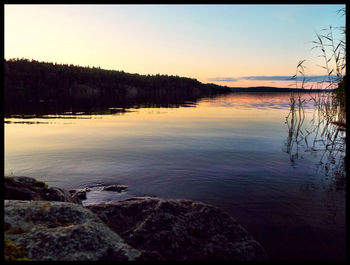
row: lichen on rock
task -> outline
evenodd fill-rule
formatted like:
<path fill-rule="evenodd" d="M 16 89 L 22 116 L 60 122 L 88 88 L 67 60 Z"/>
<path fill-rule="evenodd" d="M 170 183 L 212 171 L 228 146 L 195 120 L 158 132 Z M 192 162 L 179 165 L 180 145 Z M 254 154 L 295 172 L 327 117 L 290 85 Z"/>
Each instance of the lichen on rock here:
<path fill-rule="evenodd" d="M 141 255 L 140 251 L 131 247 L 125 243 L 123 239 L 109 228 L 96 216 L 92 212 L 80 205 L 66 202 L 33 201 L 5 200 L 5 223 L 11 224 L 11 229 L 16 229 L 22 233 L 12 233 L 8 231 L 5 234 L 5 240 L 11 240 L 16 245 L 27 249 L 28 253 L 28 258 L 32 260 L 102 260 L 112 256 L 121 260 L 134 260 Z M 30 215 L 25 215 L 30 211 Z"/>
<path fill-rule="evenodd" d="M 8 240 L 4 240 L 4 260 L 7 261 L 26 261 L 30 260 L 28 259 L 26 251 L 21 247 L 16 245 L 13 241 Z"/>

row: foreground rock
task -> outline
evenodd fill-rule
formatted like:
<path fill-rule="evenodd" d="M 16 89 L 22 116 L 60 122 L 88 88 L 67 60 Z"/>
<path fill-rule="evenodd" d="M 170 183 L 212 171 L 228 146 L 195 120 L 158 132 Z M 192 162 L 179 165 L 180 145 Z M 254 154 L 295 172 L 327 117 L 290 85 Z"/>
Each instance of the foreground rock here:
<path fill-rule="evenodd" d="M 103 203 L 86 207 L 95 213 L 113 230 L 117 233 L 131 246 L 144 252 L 142 258 L 147 259 L 172 260 L 262 260 L 267 258 L 265 251 L 257 241 L 240 225 L 229 215 L 215 207 L 205 204 L 188 200 L 167 200 L 159 198 L 144 197 L 140 197 L 117 202 Z"/>
<path fill-rule="evenodd" d="M 240 225 L 229 215 L 217 208 L 203 203 L 187 200 L 169 200 L 151 197 L 139 197 L 117 202 L 103 203 L 83 207 L 80 199 L 86 199 L 86 194 L 91 188 L 67 191 L 56 187 L 49 187 L 44 183 L 28 177 L 5 177 L 5 210 L 4 226 L 5 236 L 5 256 L 9 260 L 83 260 L 229 260 L 237 261 L 242 260 L 262 260 L 267 259 L 266 253 L 258 242 Z M 116 191 L 126 189 L 125 185 L 110 185 L 110 189 Z"/>
<path fill-rule="evenodd" d="M 72 197 L 69 192 L 63 189 L 55 187 L 50 187 L 46 184 L 33 178 L 27 177 L 4 177 L 4 199 L 11 200 L 38 200 L 55 201 L 70 202 L 80 204 L 82 204 L 80 199 L 78 196 Z"/>
<path fill-rule="evenodd" d="M 5 240 L 24 249 L 28 258 L 32 260 L 134 260 L 141 256 L 141 252 L 131 247 L 125 243 L 123 239 L 109 228 L 95 215 L 81 205 L 64 202 L 35 201 L 5 200 L 5 214 L 4 218 L 5 226 Z"/>

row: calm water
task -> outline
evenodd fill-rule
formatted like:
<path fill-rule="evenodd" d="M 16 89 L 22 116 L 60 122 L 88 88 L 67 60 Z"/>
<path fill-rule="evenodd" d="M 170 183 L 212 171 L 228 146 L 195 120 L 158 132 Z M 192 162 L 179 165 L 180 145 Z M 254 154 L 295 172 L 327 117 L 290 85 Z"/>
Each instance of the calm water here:
<path fill-rule="evenodd" d="M 10 118 L 5 119 L 5 175 L 33 176 L 51 185 L 69 189 L 87 187 L 93 184 L 124 184 L 130 187 L 123 193 L 91 191 L 85 204 L 102 201 L 117 200 L 144 195 L 199 200 L 219 207 L 228 212 L 259 240 L 273 259 L 345 259 L 345 190 L 337 188 L 332 177 L 320 169 L 321 152 L 306 152 L 305 144 L 301 143 L 298 157 L 287 154 L 288 127 L 285 121 L 290 109 L 290 93 L 236 93 L 210 98 L 205 98 L 187 107 L 169 108 L 130 108 L 125 112 L 112 115 L 68 115 L 57 119 L 56 115 L 30 119 Z M 308 126 L 315 113 L 312 104 L 307 104 L 304 126 Z"/>

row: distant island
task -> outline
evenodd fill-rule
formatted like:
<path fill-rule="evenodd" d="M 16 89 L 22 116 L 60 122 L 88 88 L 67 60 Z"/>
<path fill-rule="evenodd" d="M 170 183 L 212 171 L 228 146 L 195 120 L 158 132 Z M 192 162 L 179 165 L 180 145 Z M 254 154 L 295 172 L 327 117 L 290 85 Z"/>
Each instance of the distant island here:
<path fill-rule="evenodd" d="M 119 106 L 128 107 L 140 104 L 150 103 L 162 106 L 173 105 L 178 106 L 190 101 L 196 101 L 200 98 L 213 96 L 219 94 L 235 92 L 310 92 L 310 90 L 291 88 L 263 87 L 234 87 L 222 86 L 210 83 L 204 84 L 193 78 L 182 77 L 170 75 L 144 75 L 127 73 L 123 71 L 105 70 L 98 67 L 84 67 L 72 65 L 43 62 L 19 58 L 4 60 L 4 88 L 5 114 L 30 112 L 51 104 L 62 111 L 68 107 L 76 107 L 80 109 L 86 107 L 104 107 Z M 326 91 L 313 89 L 312 92 Z"/>

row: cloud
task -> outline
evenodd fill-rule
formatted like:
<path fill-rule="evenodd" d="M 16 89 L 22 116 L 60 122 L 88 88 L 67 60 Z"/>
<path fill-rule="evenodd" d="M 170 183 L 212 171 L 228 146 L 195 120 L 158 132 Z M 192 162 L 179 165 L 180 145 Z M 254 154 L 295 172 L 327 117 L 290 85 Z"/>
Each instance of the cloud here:
<path fill-rule="evenodd" d="M 209 78 L 210 81 L 217 81 L 232 82 L 236 82 L 240 80 L 244 80 L 265 81 L 291 81 L 292 76 L 245 76 L 236 78 L 230 77 L 223 77 Z M 320 82 L 329 81 L 329 76 L 327 75 L 313 75 L 311 76 L 305 76 L 305 82 Z M 337 76 L 331 74 L 330 78 L 334 81 L 336 80 Z M 297 76 L 297 81 L 303 81 L 303 77 L 301 76 Z"/>
<path fill-rule="evenodd" d="M 238 78 L 226 77 L 217 77 L 215 78 L 209 78 L 210 81 L 218 81 L 231 82 L 235 82 L 239 80 Z"/>
<path fill-rule="evenodd" d="M 290 80 L 291 76 L 243 76 L 245 77 L 240 77 L 240 79 L 247 80 L 251 80 L 268 81 L 283 81 Z"/>

